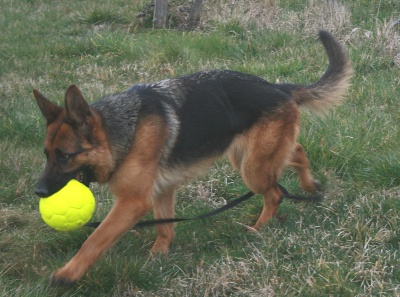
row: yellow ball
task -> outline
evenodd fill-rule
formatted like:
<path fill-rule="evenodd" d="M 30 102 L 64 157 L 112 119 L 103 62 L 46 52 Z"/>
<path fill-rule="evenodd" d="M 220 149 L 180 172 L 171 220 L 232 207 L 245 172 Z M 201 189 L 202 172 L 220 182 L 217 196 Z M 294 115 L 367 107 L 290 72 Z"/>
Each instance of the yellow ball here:
<path fill-rule="evenodd" d="M 39 210 L 44 221 L 48 225 L 58 231 L 69 231 L 77 229 L 86 224 L 92 217 L 95 207 L 95 199 L 90 189 L 83 184 L 76 180 L 71 180 L 60 190 L 56 193 L 46 198 L 41 198 L 39 202 Z"/>

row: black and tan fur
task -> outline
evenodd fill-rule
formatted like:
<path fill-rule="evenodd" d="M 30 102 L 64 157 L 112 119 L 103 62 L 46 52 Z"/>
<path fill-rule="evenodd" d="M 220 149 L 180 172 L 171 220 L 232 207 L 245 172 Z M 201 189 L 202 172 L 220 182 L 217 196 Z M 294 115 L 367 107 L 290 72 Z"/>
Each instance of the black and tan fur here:
<path fill-rule="evenodd" d="M 313 85 L 272 84 L 256 76 L 227 70 L 206 71 L 149 84 L 141 84 L 134 86 L 123 93 L 107 96 L 89 105 L 75 85 L 70 86 L 66 92 L 64 108 L 53 104 L 35 89 L 34 94 L 40 109 L 47 121 L 45 145 L 47 164 L 35 190 L 41 197 L 49 196 L 64 186 L 69 180 L 78 176 L 86 183 L 93 181 L 108 183 L 115 198 L 115 204 L 105 220 L 89 237 L 75 256 L 51 277 L 55 283 L 71 283 L 77 281 L 97 259 L 142 217 L 153 209 L 155 218 L 172 218 L 174 214 L 174 194 L 180 184 L 203 171 L 222 155 L 226 155 L 233 166 L 240 172 L 244 182 L 250 190 L 264 196 L 264 208 L 254 228 L 258 228 L 276 214 L 282 193 L 277 185 L 283 166 L 288 165 L 296 169 L 303 189 L 310 192 L 316 192 L 316 184 L 309 171 L 308 160 L 301 145 L 297 143 L 299 132 L 299 106 L 305 106 L 321 112 L 340 103 L 347 88 L 352 72 L 347 54 L 334 37 L 325 31 L 320 31 L 320 37 L 329 58 L 329 67 L 320 80 Z M 155 253 L 166 253 L 174 235 L 174 224 L 157 225 L 157 237 L 151 251 Z"/>

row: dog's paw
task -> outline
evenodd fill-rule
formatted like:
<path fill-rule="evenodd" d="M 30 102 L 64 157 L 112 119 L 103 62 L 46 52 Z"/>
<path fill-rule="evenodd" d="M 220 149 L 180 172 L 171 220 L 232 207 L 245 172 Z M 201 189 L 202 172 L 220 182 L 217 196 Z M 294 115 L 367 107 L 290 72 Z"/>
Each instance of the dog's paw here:
<path fill-rule="evenodd" d="M 50 284 L 57 286 L 70 286 L 74 284 L 79 280 L 82 275 L 83 274 L 79 272 L 79 269 L 73 269 L 67 265 L 57 271 L 50 276 Z"/>
<path fill-rule="evenodd" d="M 316 192 L 320 192 L 319 193 L 323 191 L 323 187 L 321 182 L 319 180 L 315 179 L 313 181 L 315 189 L 316 189 Z"/>
<path fill-rule="evenodd" d="M 168 254 L 170 241 L 158 238 L 157 238 L 150 251 L 151 255 L 156 256 L 154 255 L 159 255 L 161 254 L 166 255 Z"/>
<path fill-rule="evenodd" d="M 75 284 L 76 282 L 76 280 L 72 280 L 64 277 L 57 276 L 57 274 L 55 273 L 49 277 L 49 283 L 53 286 L 71 286 Z"/>
<path fill-rule="evenodd" d="M 315 203 L 320 202 L 324 199 L 323 187 L 320 181 L 315 179 L 314 178 L 313 182 L 316 189 L 316 190 L 312 196 L 309 198 L 311 198 L 310 201 Z"/>

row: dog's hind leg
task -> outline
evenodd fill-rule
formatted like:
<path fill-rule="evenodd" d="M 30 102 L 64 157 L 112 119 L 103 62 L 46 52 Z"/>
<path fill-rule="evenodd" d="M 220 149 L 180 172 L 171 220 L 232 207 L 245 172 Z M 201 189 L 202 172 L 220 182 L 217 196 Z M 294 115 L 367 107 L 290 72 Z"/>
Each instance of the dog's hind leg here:
<path fill-rule="evenodd" d="M 262 211 L 257 221 L 253 227 L 255 229 L 259 229 L 260 225 L 265 225 L 274 216 L 275 216 L 279 207 L 283 193 L 278 186 L 278 179 L 281 173 L 281 169 L 284 165 L 285 158 L 281 158 L 277 156 L 272 156 L 268 157 L 264 155 L 261 157 L 254 154 L 246 159 L 243 164 L 242 170 L 242 177 L 244 182 L 252 192 L 262 195 L 264 203 Z"/>
<path fill-rule="evenodd" d="M 254 229 L 258 230 L 262 225 L 266 225 L 269 220 L 274 216 L 276 215 L 278 209 L 280 204 L 281 198 L 283 194 L 279 188 L 278 189 L 277 185 L 273 185 L 268 191 L 263 194 L 264 200 L 264 205 L 261 213 L 257 221 L 253 227 L 253 229 Z"/>
<path fill-rule="evenodd" d="M 313 178 L 310 172 L 309 165 L 309 161 L 303 148 L 301 144 L 297 144 L 289 163 L 289 166 L 293 167 L 297 172 L 302 189 L 308 192 L 314 193 L 320 190 L 321 186 L 319 181 Z"/>
<path fill-rule="evenodd" d="M 154 215 L 155 219 L 159 219 L 174 218 L 174 203 L 175 189 L 176 188 L 172 187 L 168 190 L 164 190 L 161 194 L 156 195 L 153 199 L 153 203 Z M 164 224 L 158 224 L 156 227 L 157 233 L 157 237 L 151 251 L 152 254 L 161 253 L 168 254 L 168 249 L 173 240 L 174 236 L 174 223 L 166 223 Z"/>
<path fill-rule="evenodd" d="M 289 160 L 296 145 L 296 141 L 298 134 L 298 111 L 295 106 L 288 104 L 272 117 L 262 119 L 249 130 L 235 139 L 228 151 L 228 156 L 231 163 L 240 171 L 243 181 L 252 192 L 263 195 L 264 203 L 262 213 L 253 228 L 258 229 L 261 225 L 265 224 L 276 214 L 283 194 L 278 185 L 278 180 L 281 174 L 283 168 Z"/>

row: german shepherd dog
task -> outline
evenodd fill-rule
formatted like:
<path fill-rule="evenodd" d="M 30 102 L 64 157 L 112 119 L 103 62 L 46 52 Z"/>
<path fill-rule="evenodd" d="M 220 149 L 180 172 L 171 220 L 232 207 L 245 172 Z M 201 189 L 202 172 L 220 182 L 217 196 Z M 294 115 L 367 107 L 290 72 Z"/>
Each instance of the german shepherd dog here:
<path fill-rule="evenodd" d="M 340 103 L 348 86 L 352 73 L 351 63 L 344 49 L 331 34 L 321 30 L 319 35 L 329 59 L 329 66 L 321 78 L 312 85 L 285 84 L 273 84 L 253 75 L 227 70 L 212 70 L 146 84 L 138 84 L 121 93 L 107 96 L 89 105 L 76 85 L 71 85 L 66 92 L 63 108 L 46 99 L 37 89 L 33 91 L 37 103 L 47 122 L 45 143 L 46 165 L 34 192 L 41 197 L 46 197 L 60 190 L 70 180 L 75 178 L 87 184 L 91 182 L 108 183 L 115 198 L 113 207 L 103 222 L 87 239 L 77 254 L 63 267 L 53 274 L 51 280 L 57 284 L 69 284 L 78 281 L 93 263 L 142 217 L 152 210 L 156 219 L 170 218 L 174 217 L 174 194 L 180 184 L 203 171 L 222 155 L 226 155 L 233 167 L 239 171 L 246 186 L 252 191 L 263 196 L 264 204 L 261 214 L 253 228 L 257 229 L 276 214 L 283 193 L 277 183 L 284 165 L 292 166 L 298 174 L 301 186 L 307 192 L 317 192 L 317 184 L 310 173 L 308 160 L 302 146 L 297 143 L 299 132 L 299 107 L 308 107 L 317 111 L 323 111 Z M 174 236 L 174 223 L 156 225 L 157 235 L 151 253 L 167 253 Z"/>

